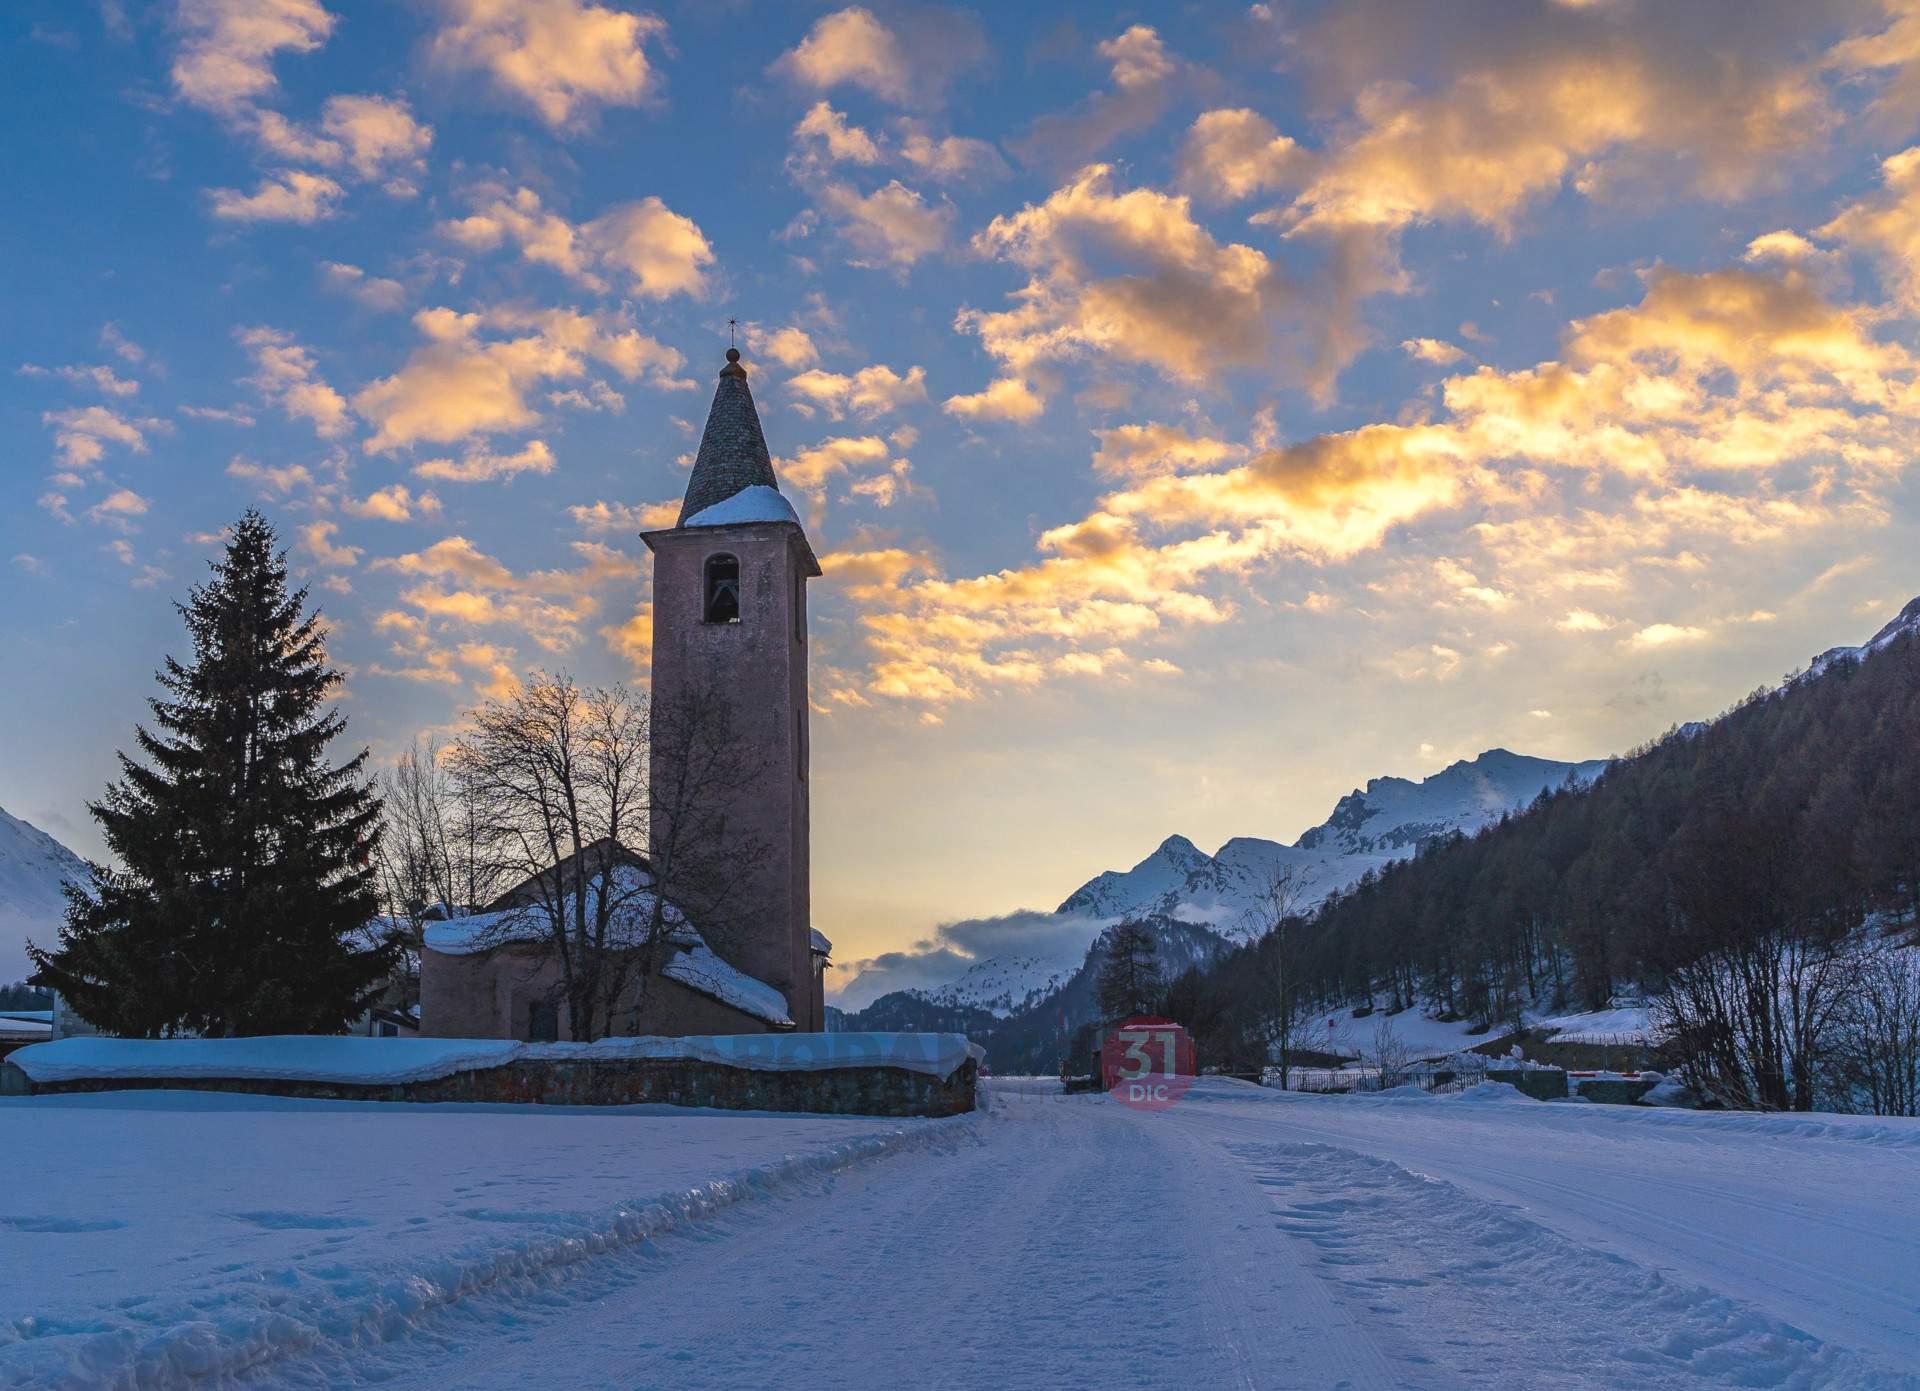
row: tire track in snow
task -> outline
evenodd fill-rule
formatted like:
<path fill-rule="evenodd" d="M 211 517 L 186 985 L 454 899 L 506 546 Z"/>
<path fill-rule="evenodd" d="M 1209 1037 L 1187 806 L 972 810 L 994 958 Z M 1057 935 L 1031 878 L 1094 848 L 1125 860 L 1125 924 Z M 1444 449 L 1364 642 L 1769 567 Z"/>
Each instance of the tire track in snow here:
<path fill-rule="evenodd" d="M 1479 1385 L 1568 1388 L 1744 1386 L 1915 1391 L 1920 1377 L 1878 1365 L 1848 1349 L 1828 1344 L 1739 1302 L 1570 1240 L 1510 1207 L 1481 1199 L 1450 1183 L 1363 1153 L 1315 1141 L 1224 1146 L 1267 1187 L 1282 1230 L 1317 1250 L 1325 1275 L 1391 1329 L 1421 1332 L 1437 1360 Z M 1524 1366 L 1515 1366 L 1516 1348 L 1525 1350 Z"/>

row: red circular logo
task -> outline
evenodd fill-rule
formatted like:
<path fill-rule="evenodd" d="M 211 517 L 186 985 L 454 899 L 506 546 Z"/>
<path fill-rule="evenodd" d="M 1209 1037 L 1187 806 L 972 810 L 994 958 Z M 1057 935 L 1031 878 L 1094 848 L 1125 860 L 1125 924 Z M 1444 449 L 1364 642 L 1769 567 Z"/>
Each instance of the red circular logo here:
<path fill-rule="evenodd" d="M 1101 1048 L 1102 1084 L 1111 1096 L 1131 1108 L 1150 1111 L 1166 1109 L 1185 1096 L 1197 1073 L 1195 1043 L 1182 1027 L 1168 1020 L 1148 1017 L 1131 1019 L 1106 1036 Z"/>

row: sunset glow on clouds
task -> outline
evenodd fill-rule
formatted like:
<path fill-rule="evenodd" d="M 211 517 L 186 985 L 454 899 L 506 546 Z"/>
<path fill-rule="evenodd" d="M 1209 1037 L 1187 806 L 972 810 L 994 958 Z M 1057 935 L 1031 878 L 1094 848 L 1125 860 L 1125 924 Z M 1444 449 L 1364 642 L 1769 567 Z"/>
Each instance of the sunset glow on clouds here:
<path fill-rule="evenodd" d="M 1181 18 L 1148 10 L 626 4 L 624 0 L 184 0 L 88 5 L 28 0 L 0 20 L 17 191 L 7 226 L 5 624 L 11 648 L 4 803 L 89 851 L 81 804 L 103 781 L 175 632 L 171 610 L 240 507 L 262 505 L 333 625 L 355 734 L 384 757 L 535 664 L 645 681 L 651 574 L 638 531 L 671 524 L 733 318 L 770 446 L 827 574 L 814 588 L 817 917 L 856 956 L 961 915 L 1049 905 L 1096 870 L 1130 863 L 1166 834 L 1291 836 L 1368 775 L 1422 773 L 1499 743 L 1562 758 L 1615 753 L 1870 630 L 1913 594 L 1920 403 L 1920 7 L 1889 0 L 1806 4 L 1246 5 Z"/>

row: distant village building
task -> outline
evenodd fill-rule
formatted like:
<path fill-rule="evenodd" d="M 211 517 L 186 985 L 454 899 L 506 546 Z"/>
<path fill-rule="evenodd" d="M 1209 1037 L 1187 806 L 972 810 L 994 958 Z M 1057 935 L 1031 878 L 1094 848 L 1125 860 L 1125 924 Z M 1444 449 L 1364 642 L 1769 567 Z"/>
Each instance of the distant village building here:
<path fill-rule="evenodd" d="M 702 931 L 703 903 L 675 901 L 661 968 L 638 988 L 618 1032 L 667 1035 L 825 1029 L 824 980 L 831 944 L 811 927 L 806 581 L 822 573 L 797 515 L 780 491 L 738 351 L 729 348 L 676 526 L 642 536 L 654 556 L 652 690 L 655 727 L 651 774 L 657 790 L 679 775 L 669 731 L 682 711 L 696 710 L 709 727 L 723 729 L 744 755 L 726 789 L 728 807 L 717 842 L 696 847 L 703 859 L 722 865 L 727 882 L 727 932 L 712 943 Z M 474 915 L 426 924 L 420 971 L 420 1031 L 424 1036 L 541 1039 L 565 1037 L 560 969 L 531 909 L 544 876 L 535 876 Z M 637 898 L 648 892 L 654 868 L 644 856 L 622 847 L 599 846 L 590 863 L 616 863 Z M 657 855 L 678 844 L 674 804 L 657 793 L 651 832 Z M 571 875 L 574 867 L 564 863 L 546 874 Z"/>

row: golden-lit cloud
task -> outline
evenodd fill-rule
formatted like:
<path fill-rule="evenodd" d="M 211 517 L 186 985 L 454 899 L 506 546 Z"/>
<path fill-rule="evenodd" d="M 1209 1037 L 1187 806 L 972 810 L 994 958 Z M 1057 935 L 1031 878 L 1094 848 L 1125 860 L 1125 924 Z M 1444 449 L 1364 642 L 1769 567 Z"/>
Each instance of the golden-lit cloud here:
<path fill-rule="evenodd" d="M 330 521 L 316 521 L 299 528 L 300 548 L 320 565 L 331 568 L 353 568 L 364 551 L 362 547 L 337 544 L 334 539 L 339 530 L 338 524 Z"/>
<path fill-rule="evenodd" d="M 400 310 L 405 305 L 407 294 L 405 287 L 397 280 L 370 275 L 359 266 L 323 260 L 319 268 L 323 283 L 331 290 L 349 297 L 366 308 L 384 312 Z"/>
<path fill-rule="evenodd" d="M 799 44 L 776 61 L 772 69 L 800 85 L 822 92 L 844 84 L 860 87 L 877 96 L 900 104 L 914 99 L 913 68 L 898 37 L 867 8 L 854 5 L 819 18 Z"/>
<path fill-rule="evenodd" d="M 501 309 L 466 314 L 436 307 L 414 315 L 414 323 L 426 341 L 394 375 L 373 382 L 353 397 L 354 409 L 378 428 L 365 445 L 368 452 L 388 451 L 423 441 L 442 443 L 531 428 L 542 419 L 527 395 L 542 382 L 583 378 L 589 360 L 599 361 L 626 379 L 645 378 L 661 385 L 678 385 L 673 375 L 684 363 L 680 353 L 637 331 L 616 315 L 586 315 L 574 311 Z"/>
<path fill-rule="evenodd" d="M 1871 254 L 1883 265 L 1906 310 L 1920 312 L 1920 145 L 1887 158 L 1881 165 L 1883 191 L 1850 204 L 1817 232 L 1819 236 Z M 1920 32 L 1920 18 L 1915 19 L 1916 32 Z"/>
<path fill-rule="evenodd" d="M 283 170 L 276 174 L 262 178 L 251 193 L 229 188 L 217 188 L 209 191 L 212 212 L 219 219 L 240 222 L 288 222 L 310 225 L 334 217 L 345 190 L 332 178 L 299 170 Z"/>
<path fill-rule="evenodd" d="M 942 407 L 947 413 L 971 420 L 985 420 L 1021 423 L 1032 420 L 1044 412 L 1046 402 L 1026 382 L 1018 378 L 1008 377 L 993 380 L 980 392 L 958 394 L 946 399 Z"/>
<path fill-rule="evenodd" d="M 487 251 L 509 242 L 517 246 L 524 260 L 546 265 L 592 289 L 604 291 L 611 287 L 603 272 L 622 277 L 629 291 L 645 299 L 663 299 L 679 294 L 698 294 L 704 287 L 705 270 L 715 260 L 710 245 L 697 225 L 652 196 L 611 207 L 603 215 L 577 227 L 543 206 L 538 195 L 524 186 L 513 192 L 490 186 L 474 190 L 475 213 L 440 225 L 442 233 L 469 250 Z"/>
<path fill-rule="evenodd" d="M 1219 242 L 1193 217 L 1188 199 L 1142 188 L 1116 192 L 1110 168 L 1095 164 L 1040 203 L 996 218 L 973 239 L 976 251 L 1020 265 L 1031 274 L 1014 307 L 1003 311 L 962 310 L 956 326 L 978 335 L 985 350 L 1003 364 L 1006 376 L 1032 384 L 1034 369 L 1084 355 L 1151 366 L 1180 381 L 1196 381 L 1218 365 L 1252 363 L 1269 345 L 1269 319 L 1280 297 L 1269 258 L 1251 246 Z"/>
<path fill-rule="evenodd" d="M 603 106 L 637 106 L 650 98 L 657 79 L 645 45 L 665 34 L 667 23 L 658 17 L 578 0 L 440 0 L 441 23 L 428 45 L 430 59 L 448 70 L 483 72 L 498 91 L 533 110 L 550 127 L 558 130 L 581 126 Z"/>
<path fill-rule="evenodd" d="M 583 506 L 570 506 L 567 511 L 578 527 L 590 534 L 617 532 L 637 533 L 676 526 L 681 507 L 680 499 L 672 499 L 660 502 L 631 505 L 602 501 Z"/>
<path fill-rule="evenodd" d="M 271 62 L 279 52 L 308 53 L 320 48 L 332 32 L 336 18 L 317 0 L 180 0 L 176 19 L 184 37 L 170 70 L 174 88 L 185 101 L 218 114 L 231 114 L 271 93 L 277 85 Z"/>
<path fill-rule="evenodd" d="M 440 458 L 427 460 L 415 465 L 413 472 L 422 478 L 461 483 L 488 482 L 509 478 L 522 473 L 547 474 L 554 470 L 557 463 L 548 445 L 536 438 L 512 453 L 491 451 L 483 446 L 471 447 L 461 459 Z"/>
<path fill-rule="evenodd" d="M 1112 478 L 1139 478 L 1208 468 L 1244 453 L 1243 448 L 1219 439 L 1199 437 L 1180 427 L 1152 422 L 1094 430 L 1099 445 L 1091 460 L 1096 472 Z"/>
<path fill-rule="evenodd" d="M 1150 25 L 1138 24 L 1095 44 L 1092 52 L 1109 65 L 1109 85 L 1069 109 L 1040 116 L 1010 147 L 1023 162 L 1059 170 L 1075 169 L 1095 158 L 1112 142 L 1153 125 L 1166 110 L 1185 66 L 1167 48 L 1159 33 Z"/>
<path fill-rule="evenodd" d="M 861 267 L 903 270 L 944 249 L 955 213 L 950 205 L 929 203 L 921 194 L 895 179 L 866 195 L 844 182 L 827 182 L 814 193 L 819 207 L 833 221 L 851 253 L 850 263 Z"/>
<path fill-rule="evenodd" d="M 571 548 L 581 562 L 576 568 L 518 573 L 462 535 L 443 538 L 422 551 L 370 561 L 372 571 L 395 573 L 413 582 L 399 594 L 405 609 L 388 611 L 378 621 L 378 627 L 399 634 L 402 647 L 426 651 L 436 630 L 514 628 L 548 651 L 564 652 L 581 641 L 581 625 L 600 608 L 599 593 L 613 586 L 630 587 L 645 574 L 641 561 L 598 542 L 576 541 Z"/>
<path fill-rule="evenodd" d="M 1831 300 L 1805 272 L 1780 264 L 1694 273 L 1652 271 L 1638 302 L 1570 323 L 1559 358 L 1517 370 L 1482 367 L 1445 380 L 1438 419 L 1370 424 L 1285 445 L 1219 440 L 1155 422 L 1096 431 L 1095 473 L 1118 482 L 1083 518 L 1043 531 L 1032 562 L 965 579 L 922 568 L 848 590 L 864 612 L 874 694 L 938 703 L 1096 668 L 1110 675 L 1137 668 L 1167 633 L 1231 618 L 1236 587 L 1256 571 L 1292 561 L 1323 569 L 1383 551 L 1392 535 L 1442 519 L 1453 536 L 1465 510 L 1473 555 L 1442 555 L 1407 576 L 1407 594 L 1441 595 L 1461 613 L 1516 614 L 1543 602 L 1570 637 L 1622 628 L 1635 651 L 1706 641 L 1712 628 L 1662 615 L 1615 617 L 1638 586 L 1635 572 L 1698 573 L 1704 552 L 1879 525 L 1886 516 L 1879 494 L 1920 445 L 1920 397 L 1912 354 L 1879 336 L 1875 311 Z M 1511 638 L 1467 641 L 1466 635 L 1394 649 L 1385 669 L 1404 680 L 1441 681 L 1516 650 Z"/>
<path fill-rule="evenodd" d="M 254 363 L 254 373 L 246 381 L 266 399 L 274 403 L 291 419 L 306 419 L 321 438 L 337 438 L 353 429 L 345 398 L 320 377 L 314 356 L 284 331 L 262 326 L 237 329 L 235 336 Z"/>
<path fill-rule="evenodd" d="M 441 501 L 431 492 L 412 493 L 406 485 L 397 483 L 376 490 L 363 499 L 345 499 L 341 509 L 349 516 L 364 519 L 403 522 L 437 515 L 441 510 Z"/>
<path fill-rule="evenodd" d="M 120 377 L 109 365 L 67 365 L 51 368 L 29 363 L 21 366 L 18 370 L 21 375 L 39 378 L 54 378 L 78 385 L 89 387 L 107 396 L 122 398 L 137 394 L 141 388 L 138 381 Z"/>
<path fill-rule="evenodd" d="M 362 181 L 384 180 L 387 193 L 411 197 L 417 190 L 411 179 L 425 169 L 424 158 L 433 140 L 433 128 L 416 119 L 406 98 L 361 94 L 339 94 L 326 99 L 317 131 L 311 130 L 273 110 L 261 109 L 249 117 L 251 131 L 263 148 L 278 159 L 340 169 Z"/>
<path fill-rule="evenodd" d="M 873 365 L 849 375 L 810 369 L 789 379 L 784 387 L 787 391 L 824 410 L 833 419 L 842 419 L 849 411 L 867 419 L 894 412 L 906 406 L 927 400 L 924 368 L 915 365 L 903 376 L 885 365 Z"/>
<path fill-rule="evenodd" d="M 1270 121 L 1248 108 L 1212 110 L 1202 114 L 1190 129 L 1180 156 L 1180 183 L 1187 191 L 1212 200 L 1232 202 L 1295 185 L 1311 163 L 1307 154 L 1291 137 L 1281 134 Z"/>

